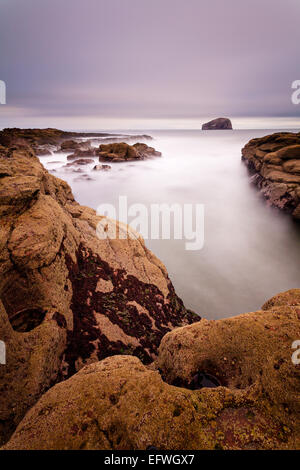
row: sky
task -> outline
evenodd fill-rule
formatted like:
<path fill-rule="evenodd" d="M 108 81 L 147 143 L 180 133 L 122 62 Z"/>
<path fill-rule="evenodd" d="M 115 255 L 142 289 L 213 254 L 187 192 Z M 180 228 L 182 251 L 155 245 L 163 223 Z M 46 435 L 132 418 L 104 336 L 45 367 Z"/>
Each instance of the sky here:
<path fill-rule="evenodd" d="M 292 82 L 300 78 L 299 46 L 300 42 L 300 0 L 68 0 L 0 0 L 0 80 L 5 81 L 7 90 L 6 105 L 0 105 L 0 127 L 18 126 L 25 127 L 61 127 L 71 129 L 148 128 L 198 128 L 206 120 L 221 116 L 228 116 L 241 127 L 266 127 L 270 123 L 290 127 L 300 122 L 300 105 L 291 104 Z"/>

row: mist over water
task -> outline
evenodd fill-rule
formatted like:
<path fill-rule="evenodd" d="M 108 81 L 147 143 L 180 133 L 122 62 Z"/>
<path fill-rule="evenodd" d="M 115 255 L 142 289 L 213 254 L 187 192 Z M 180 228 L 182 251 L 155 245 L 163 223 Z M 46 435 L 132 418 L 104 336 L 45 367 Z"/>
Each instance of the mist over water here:
<path fill-rule="evenodd" d="M 276 131 L 260 130 L 216 131 L 177 131 L 142 131 L 151 135 L 155 139 L 147 143 L 162 152 L 162 157 L 144 161 L 111 164 L 111 171 L 91 171 L 96 162 L 82 168 L 83 173 L 75 173 L 69 168 L 64 168 L 67 154 L 57 154 L 41 158 L 42 163 L 57 176 L 67 181 L 71 186 L 75 197 L 79 203 L 96 209 L 100 204 L 109 203 L 118 208 L 119 196 L 127 195 L 128 204 L 141 203 L 149 207 L 154 203 L 205 204 L 205 240 L 203 249 L 199 251 L 185 251 L 186 240 L 146 240 L 146 245 L 164 262 L 177 292 L 187 307 L 210 319 L 216 319 L 258 309 L 270 296 L 287 289 L 299 287 L 300 259 L 300 225 L 293 222 L 288 216 L 268 207 L 261 198 L 256 188 L 251 186 L 247 169 L 241 161 L 241 148 L 252 138 L 262 136 Z M 81 181 L 82 174 L 88 174 L 93 180 Z"/>

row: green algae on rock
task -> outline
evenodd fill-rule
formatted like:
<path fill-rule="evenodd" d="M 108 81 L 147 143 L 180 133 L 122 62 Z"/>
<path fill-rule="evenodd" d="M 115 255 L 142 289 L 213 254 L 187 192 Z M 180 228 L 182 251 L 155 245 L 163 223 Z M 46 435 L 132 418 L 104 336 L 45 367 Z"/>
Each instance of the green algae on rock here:
<path fill-rule="evenodd" d="M 300 445 L 299 431 L 300 427 L 300 369 L 291 362 L 291 342 L 300 336 L 299 308 L 300 289 L 277 295 L 267 303 L 263 310 L 217 321 L 202 320 L 192 325 L 175 329 L 163 337 L 157 361 L 149 367 L 142 364 L 138 358 L 130 356 L 114 356 L 85 367 L 66 381 L 53 386 L 27 414 L 8 443 L 4 446 L 4 450 L 71 449 L 141 450 L 154 446 L 157 450 L 234 449 L 297 449 Z M 219 378 L 221 385 L 214 388 L 189 389 L 184 386 L 197 371 L 212 373 Z M 177 377 L 181 378 L 181 386 L 173 386 Z"/>

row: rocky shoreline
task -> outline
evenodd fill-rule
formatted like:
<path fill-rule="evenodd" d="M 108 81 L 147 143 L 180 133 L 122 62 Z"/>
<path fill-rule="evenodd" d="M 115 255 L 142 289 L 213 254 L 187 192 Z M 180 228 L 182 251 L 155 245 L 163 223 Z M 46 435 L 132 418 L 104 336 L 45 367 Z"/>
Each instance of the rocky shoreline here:
<path fill-rule="evenodd" d="M 247 166 L 252 176 L 251 181 L 260 191 L 263 197 L 267 200 L 268 204 L 292 215 L 295 220 L 300 220 L 300 134 L 280 132 L 260 138 L 252 139 L 242 150 L 242 159 Z"/>
<path fill-rule="evenodd" d="M 109 165 L 100 163 L 118 163 L 140 161 L 151 158 L 160 157 L 161 153 L 139 140 L 151 140 L 152 137 L 145 135 L 122 135 L 103 133 L 84 133 L 68 132 L 56 129 L 20 129 L 16 128 L 0 130 L 0 149 L 9 149 L 10 152 L 21 148 L 29 153 L 34 152 L 37 156 L 42 157 L 55 155 L 61 153 L 67 154 L 67 162 L 64 167 L 76 173 L 81 173 L 77 180 L 84 181 L 92 180 L 91 170 L 89 173 L 83 171 L 82 167 L 94 163 L 92 171 L 109 171 L 112 167 Z M 136 141 L 132 146 L 127 142 Z M 50 172 L 55 173 L 55 168 Z"/>
<path fill-rule="evenodd" d="M 96 235 L 96 229 L 99 222 L 109 235 L 113 223 L 108 219 L 97 216 L 94 210 L 81 206 L 74 200 L 70 187 L 63 181 L 51 175 L 45 170 L 32 150 L 14 147 L 0 149 L 0 209 L 1 219 L 0 268 L 1 272 L 0 291 L 0 336 L 7 346 L 8 365 L 0 368 L 0 435 L 2 441 L 13 430 L 29 407 L 33 405 L 42 393 L 55 383 L 73 374 L 85 365 L 111 355 L 128 353 L 140 357 L 146 365 L 156 357 L 158 347 L 163 336 L 174 327 L 198 320 L 198 316 L 187 311 L 175 293 L 164 266 L 145 246 L 143 240 L 128 227 L 119 224 L 118 230 L 132 233 L 130 238 L 122 239 L 99 239 Z"/>
<path fill-rule="evenodd" d="M 44 129 L 31 129 L 7 128 L 0 131 L 0 145 L 6 147 L 12 147 L 16 145 L 28 145 L 34 150 L 36 154 L 41 156 L 46 155 L 50 155 L 54 152 L 73 150 L 92 150 L 91 143 L 110 142 L 108 143 L 134 140 L 152 140 L 151 136 L 147 135 L 125 135 L 91 132 L 70 132 L 52 128 Z M 89 139 L 89 141 L 81 140 L 83 139 Z"/>
<path fill-rule="evenodd" d="M 300 338 L 300 288 L 277 295 L 264 304 L 261 310 L 217 321 L 208 321 L 186 309 L 176 293 L 164 265 L 146 247 L 141 237 L 124 224 L 118 223 L 118 230 L 132 235 L 122 239 L 113 239 L 113 221 L 96 215 L 95 211 L 76 202 L 68 184 L 47 172 L 36 156 L 37 146 L 50 144 L 44 134 L 35 131 L 33 147 L 6 130 L 0 137 L 0 209 L 1 219 L 0 242 L 0 339 L 6 343 L 8 364 L 0 367 L 0 445 L 5 449 L 144 449 L 154 445 L 157 449 L 300 449 L 299 365 L 291 363 L 292 342 Z M 65 137 L 55 136 L 57 146 L 62 146 Z M 100 228 L 107 236 L 99 239 L 95 232 Z M 110 159 L 114 153 L 110 146 L 106 151 Z"/>

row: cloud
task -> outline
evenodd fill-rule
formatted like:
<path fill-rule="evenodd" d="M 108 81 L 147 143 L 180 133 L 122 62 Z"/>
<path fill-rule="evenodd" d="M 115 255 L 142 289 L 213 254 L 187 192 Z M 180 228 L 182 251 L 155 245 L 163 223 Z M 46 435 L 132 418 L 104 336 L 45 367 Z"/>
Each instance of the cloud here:
<path fill-rule="evenodd" d="M 7 83 L 7 101 L 10 106 L 27 109 L 29 115 L 44 116 L 91 117 L 133 119 L 186 119 L 217 115 L 242 116 L 299 116 L 300 108 L 291 104 L 291 83 L 300 78 L 298 46 L 300 39 L 299 19 L 300 5 L 297 0 L 226 0 L 153 0 L 149 2 L 136 0 L 33 0 L 11 0 L 0 4 L 0 30 L 1 78 Z"/>

